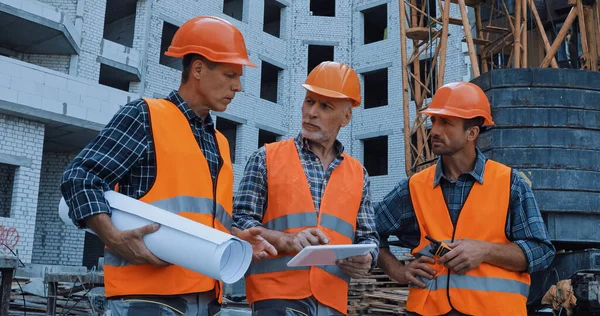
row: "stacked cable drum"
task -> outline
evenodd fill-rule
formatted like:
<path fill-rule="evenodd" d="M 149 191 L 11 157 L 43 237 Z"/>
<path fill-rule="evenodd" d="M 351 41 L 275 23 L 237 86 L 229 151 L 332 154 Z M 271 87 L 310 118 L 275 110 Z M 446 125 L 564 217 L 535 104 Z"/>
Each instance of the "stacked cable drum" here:
<path fill-rule="evenodd" d="M 531 182 L 533 191 L 547 226 L 551 241 L 560 249 L 575 249 L 598 245 L 600 238 L 598 231 L 600 221 L 600 73 L 573 69 L 507 69 L 490 71 L 472 81 L 482 88 L 490 100 L 495 126 L 481 135 L 478 145 L 488 157 L 522 171 Z"/>

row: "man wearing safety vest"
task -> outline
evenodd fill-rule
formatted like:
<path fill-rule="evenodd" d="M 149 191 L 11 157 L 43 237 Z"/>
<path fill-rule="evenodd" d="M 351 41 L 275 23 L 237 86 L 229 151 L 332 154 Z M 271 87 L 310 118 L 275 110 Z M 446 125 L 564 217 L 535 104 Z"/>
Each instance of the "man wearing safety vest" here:
<path fill-rule="evenodd" d="M 530 283 L 530 273 L 547 268 L 553 259 L 555 250 L 548 237 L 547 231 L 529 184 L 516 170 L 486 158 L 476 146 L 479 133 L 487 126 L 493 125 L 489 102 L 484 92 L 474 84 L 466 82 L 448 83 L 439 89 L 427 109 L 421 112 L 431 117 L 432 125 L 430 134 L 433 153 L 440 156 L 436 164 L 399 183 L 375 208 L 378 231 L 382 237 L 382 249 L 378 264 L 390 276 L 399 282 L 411 284 L 406 310 L 409 315 L 527 315 L 526 304 Z M 404 247 L 411 248 L 416 259 L 405 267 L 391 254 L 385 242 L 388 235 L 396 235 Z M 442 256 L 434 256 L 436 241 L 447 243 L 451 250 Z"/>
<path fill-rule="evenodd" d="M 362 278 L 377 261 L 378 248 L 366 255 L 347 258 L 336 265 L 304 267 L 287 267 L 287 262 L 305 246 L 327 244 L 380 243 L 375 229 L 368 174 L 359 162 L 344 152 L 343 144 L 336 139 L 340 129 L 350 122 L 353 107 L 358 107 L 361 102 L 359 77 L 351 67 L 338 62 L 323 62 L 311 71 L 303 86 L 307 90 L 302 107 L 302 122 L 301 131 L 297 137 L 263 146 L 250 157 L 234 201 L 234 228 L 248 229 L 258 227 L 263 237 L 277 249 L 279 256 L 252 263 L 246 275 L 246 294 L 255 316 L 296 315 L 344 315 L 347 311 L 348 283 L 351 277 Z"/>
<path fill-rule="evenodd" d="M 63 173 L 61 191 L 70 209 L 69 216 L 78 227 L 92 229 L 106 245 L 104 256 L 104 283 L 112 315 L 213 315 L 218 311 L 221 294 L 221 283 L 208 277 L 158 259 L 145 247 L 142 237 L 160 229 L 158 223 L 122 232 L 113 226 L 110 219 L 111 210 L 103 195 L 105 191 L 116 189 L 121 193 L 150 204 L 157 204 L 174 213 L 228 233 L 231 227 L 233 175 L 228 142 L 215 128 L 208 111 L 225 111 L 237 92 L 241 91 L 240 79 L 244 65 L 256 67 L 249 59 L 241 32 L 229 22 L 215 17 L 201 16 L 189 20 L 180 27 L 174 36 L 166 55 L 184 59 L 180 88 L 163 99 L 139 99 L 123 106 L 94 140 L 85 147 Z M 275 249 L 261 238 L 257 229 L 239 231 L 238 236 L 253 243 L 254 256 L 258 258 L 276 254 Z"/>

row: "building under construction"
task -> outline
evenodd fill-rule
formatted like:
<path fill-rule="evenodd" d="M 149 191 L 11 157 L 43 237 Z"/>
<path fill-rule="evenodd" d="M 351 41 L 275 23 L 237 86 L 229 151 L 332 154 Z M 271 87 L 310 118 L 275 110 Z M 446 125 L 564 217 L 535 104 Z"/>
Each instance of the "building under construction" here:
<path fill-rule="evenodd" d="M 323 60 L 336 60 L 350 64 L 360 73 L 364 103 L 354 111 L 352 123 L 341 131 L 340 138 L 348 152 L 362 162 L 370 173 L 374 200 L 382 198 L 398 181 L 429 165 L 435 159 L 428 143 L 429 122 L 421 114 L 438 87 L 452 81 L 471 80 L 482 87 L 489 97 L 496 126 L 480 136 L 480 147 L 489 157 L 521 170 L 531 183 L 552 239 L 560 253 L 549 271 L 535 275 L 530 296 L 531 309 L 536 309 L 547 289 L 559 280 L 578 277 L 579 305 L 589 309 L 600 307 L 599 298 L 588 294 L 598 275 L 575 272 L 600 268 L 600 235 L 596 232 L 600 224 L 600 77 L 600 5 L 598 0 L 452 0 L 228 0 L 194 1 L 124 0 L 0 0 L 0 201 L 0 243 L 12 248 L 26 264 L 97 267 L 103 245 L 93 236 L 63 225 L 56 212 L 59 199 L 58 181 L 63 168 L 125 102 L 141 97 L 159 97 L 178 87 L 181 66 L 163 54 L 179 25 L 195 15 L 216 15 L 230 20 L 245 34 L 250 56 L 259 69 L 245 69 L 243 88 L 226 112 L 214 114 L 217 126 L 229 139 L 237 184 L 248 156 L 264 143 L 295 136 L 300 126 L 300 107 L 304 92 L 300 85 L 310 70 Z"/>

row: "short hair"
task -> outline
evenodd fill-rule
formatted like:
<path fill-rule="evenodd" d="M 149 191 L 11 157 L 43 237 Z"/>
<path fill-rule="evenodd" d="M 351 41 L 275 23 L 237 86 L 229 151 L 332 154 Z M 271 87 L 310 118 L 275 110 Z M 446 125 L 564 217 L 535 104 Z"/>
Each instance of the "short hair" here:
<path fill-rule="evenodd" d="M 479 127 L 481 133 L 485 131 L 485 127 L 483 126 L 484 120 L 484 118 L 482 117 L 474 117 L 476 118 L 466 119 L 463 120 L 464 124 L 463 123 L 465 132 L 468 129 L 476 126 Z"/>
<path fill-rule="evenodd" d="M 192 54 L 194 53 L 190 54 L 186 54 L 183 58 L 182 63 L 183 68 L 181 82 L 182 80 L 182 83 L 188 82 L 187 81 L 189 77 L 190 69 L 194 61 L 197 59 L 201 60 L 210 70 L 214 70 L 217 66 L 218 64 L 215 62 L 209 60 L 203 56 L 198 54 Z"/>

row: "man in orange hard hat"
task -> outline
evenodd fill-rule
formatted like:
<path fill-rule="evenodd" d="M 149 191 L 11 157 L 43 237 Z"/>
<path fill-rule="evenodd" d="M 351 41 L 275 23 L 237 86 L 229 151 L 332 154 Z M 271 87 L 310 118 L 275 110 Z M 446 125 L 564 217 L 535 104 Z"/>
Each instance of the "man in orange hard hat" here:
<path fill-rule="evenodd" d="M 306 92 L 302 108 L 302 129 L 297 137 L 263 146 L 250 157 L 234 201 L 234 229 L 260 228 L 261 236 L 277 248 L 278 256 L 252 263 L 246 275 L 246 294 L 255 316 L 296 315 L 345 315 L 347 310 L 347 296 L 350 277 L 359 278 L 365 275 L 377 260 L 378 246 L 369 254 L 349 258 L 334 265 L 305 267 L 287 267 L 289 260 L 305 247 L 310 245 L 367 243 L 380 244 L 374 225 L 368 174 L 359 162 L 344 152 L 343 144 L 336 139 L 340 129 L 350 122 L 353 107 L 358 107 L 361 102 L 359 77 L 351 67 L 338 62 L 323 62 L 310 72 L 303 86 Z"/>
<path fill-rule="evenodd" d="M 104 283 L 112 315 L 212 315 L 218 312 L 222 283 L 211 278 L 165 262 L 156 257 L 146 248 L 142 238 L 160 229 L 157 224 L 126 231 L 117 230 L 110 221 L 111 210 L 102 193 L 117 188 L 120 193 L 160 207 L 213 228 L 229 233 L 231 228 L 233 175 L 227 139 L 216 130 L 209 114 L 210 110 L 223 112 L 241 88 L 240 78 L 243 65 L 256 67 L 249 59 L 242 34 L 234 25 L 220 18 L 201 16 L 187 21 L 176 32 L 166 55 L 184 59 L 180 88 L 163 99 L 140 99 L 123 106 L 100 133 L 72 162 L 63 173 L 61 191 L 70 209 L 69 216 L 80 228 L 91 228 L 106 244 L 104 256 Z M 260 238 L 258 228 L 238 232 L 238 236 L 253 243 L 254 256 L 258 258 L 276 254 L 275 248 Z"/>
<path fill-rule="evenodd" d="M 375 206 L 378 231 L 384 240 L 390 235 L 397 235 L 402 247 L 411 248 L 416 259 L 405 267 L 391 254 L 384 241 L 378 264 L 396 281 L 411 284 L 407 305 L 408 315 L 527 315 L 526 306 L 530 283 L 530 273 L 547 268 L 553 259 L 555 250 L 551 243 L 530 186 L 516 170 L 487 158 L 476 147 L 476 140 L 484 127 L 493 125 L 489 102 L 483 90 L 468 81 L 446 84 L 438 90 L 428 108 L 422 112 L 431 117 L 431 140 L 433 153 L 440 156 L 436 165 L 428 168 L 399 183 L 383 200 Z M 447 243 L 450 252 L 435 257 L 437 242 Z"/>

